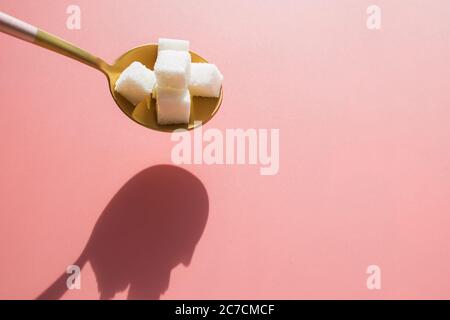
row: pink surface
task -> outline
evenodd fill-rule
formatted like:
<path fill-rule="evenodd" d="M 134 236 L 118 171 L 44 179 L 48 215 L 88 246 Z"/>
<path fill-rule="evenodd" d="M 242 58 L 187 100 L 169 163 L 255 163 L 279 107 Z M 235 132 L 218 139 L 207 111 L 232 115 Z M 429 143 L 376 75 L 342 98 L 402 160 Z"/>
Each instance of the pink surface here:
<path fill-rule="evenodd" d="M 168 134 L 153 132 L 134 124 L 117 108 L 110 95 L 104 75 L 77 62 L 0 33 L 0 130 L 1 136 L 0 185 L 0 298 L 36 298 L 87 250 L 96 254 L 87 258 L 82 274 L 81 289 L 64 292 L 62 299 L 98 299 L 101 291 L 104 297 L 127 298 L 130 282 L 138 286 L 130 298 L 156 297 L 167 287 L 162 299 L 231 298 L 450 298 L 450 70 L 448 60 L 450 53 L 450 3 L 445 0 L 374 1 L 382 8 L 382 30 L 372 32 L 366 28 L 366 9 L 372 2 L 359 0 L 259 1 L 166 1 L 76 1 L 82 12 L 82 30 L 66 29 L 66 9 L 73 1 L 0 1 L 1 10 L 58 35 L 110 61 L 132 47 L 166 37 L 190 39 L 192 49 L 218 65 L 224 75 L 225 100 L 219 114 L 203 128 L 280 128 L 280 172 L 274 176 L 261 176 L 255 165 L 184 165 L 188 173 L 174 169 L 149 169 L 135 178 L 146 180 L 136 186 L 131 178 L 144 169 L 171 162 L 170 153 L 174 144 Z M 169 225 L 167 216 L 141 222 L 143 207 L 131 203 L 146 203 L 142 189 L 149 190 L 149 202 L 169 201 L 149 180 L 173 175 L 199 199 L 195 204 L 208 211 L 205 217 L 186 222 L 186 229 L 194 234 L 185 247 L 176 232 L 180 222 Z M 382 290 L 368 290 L 366 268 L 374 263 L 382 269 Z M 117 212 L 113 219 L 98 219 L 108 212 Z M 155 222 L 165 226 L 142 228 Z M 176 203 L 187 200 L 179 195 Z"/>

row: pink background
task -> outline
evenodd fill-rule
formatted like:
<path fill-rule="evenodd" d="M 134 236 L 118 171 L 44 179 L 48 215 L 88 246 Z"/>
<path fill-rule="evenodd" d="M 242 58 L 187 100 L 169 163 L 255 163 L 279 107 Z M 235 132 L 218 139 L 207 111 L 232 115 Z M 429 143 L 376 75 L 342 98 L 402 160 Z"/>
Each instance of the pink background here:
<path fill-rule="evenodd" d="M 219 66 L 225 77 L 225 100 L 219 114 L 203 128 L 280 128 L 280 170 L 277 176 L 260 176 L 258 166 L 187 165 L 183 167 L 200 180 L 208 195 L 209 212 L 206 225 L 188 267 L 180 264 L 173 269 L 164 299 L 229 298 L 450 298 L 450 67 L 450 1 L 391 0 L 193 1 L 119 1 L 105 0 L 49 1 L 0 0 L 0 9 L 62 37 L 111 62 L 128 49 L 164 37 L 190 39 L 192 48 Z M 0 133 L 1 137 L 0 182 L 0 298 L 35 298 L 48 288 L 82 253 L 97 221 L 116 193 L 137 173 L 152 166 L 171 163 L 170 153 L 174 143 L 167 134 L 150 131 L 129 120 L 115 105 L 102 74 L 74 61 L 2 34 L 0 38 Z M 117 257 L 121 270 L 130 271 L 137 263 L 124 252 L 145 252 L 144 246 L 170 248 L 171 235 L 161 232 L 155 243 L 132 247 L 126 240 L 134 234 L 133 224 L 122 214 L 124 233 L 108 237 L 103 249 L 114 254 L 117 245 L 121 250 Z M 82 271 L 82 289 L 64 292 L 63 299 L 99 299 L 98 276 L 89 261 Z M 366 28 L 366 7 L 375 3 L 382 8 L 382 30 L 373 32 Z M 82 29 L 73 31 L 65 27 L 67 5 L 78 4 L 82 11 Z M 366 288 L 366 268 L 374 263 L 382 269 L 382 289 L 371 291 Z M 116 292 L 115 299 L 127 298 L 126 280 Z"/>

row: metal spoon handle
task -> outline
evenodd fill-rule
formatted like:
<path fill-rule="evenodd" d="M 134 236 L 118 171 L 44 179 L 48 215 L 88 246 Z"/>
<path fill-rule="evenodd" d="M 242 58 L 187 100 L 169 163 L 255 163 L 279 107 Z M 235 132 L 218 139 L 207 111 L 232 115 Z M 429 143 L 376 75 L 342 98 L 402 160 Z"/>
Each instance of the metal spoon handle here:
<path fill-rule="evenodd" d="M 8 15 L 0 11 L 0 31 L 15 37 L 40 46 L 74 59 L 97 69 L 105 73 L 108 66 L 108 64 L 101 59 L 89 53 L 88 52 L 73 45 L 68 42 L 14 17 Z"/>

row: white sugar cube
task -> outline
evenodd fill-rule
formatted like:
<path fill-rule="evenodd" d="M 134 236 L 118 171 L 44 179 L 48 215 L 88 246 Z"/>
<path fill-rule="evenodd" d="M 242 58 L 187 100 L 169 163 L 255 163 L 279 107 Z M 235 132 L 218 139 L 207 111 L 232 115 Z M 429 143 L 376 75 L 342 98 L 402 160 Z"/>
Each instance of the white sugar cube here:
<path fill-rule="evenodd" d="M 184 89 L 188 87 L 190 76 L 191 57 L 189 52 L 184 51 L 164 50 L 159 52 L 154 69 L 157 81 L 159 87 L 168 87 L 178 89 Z"/>
<path fill-rule="evenodd" d="M 158 51 L 166 50 L 185 51 L 189 51 L 189 41 L 183 40 L 170 39 L 164 38 L 160 38 L 159 40 Z"/>
<path fill-rule="evenodd" d="M 189 88 L 193 96 L 210 97 L 217 97 L 220 95 L 221 85 L 222 87 L 223 76 L 220 72 L 218 68 L 214 64 L 202 63 L 191 63 L 191 74 Z"/>
<path fill-rule="evenodd" d="M 156 80 L 154 72 L 147 68 L 140 62 L 134 62 L 124 70 L 119 77 L 115 84 L 115 91 L 119 93 L 135 106 L 145 99 L 146 96 L 150 95 L 155 84 Z"/>
<path fill-rule="evenodd" d="M 157 118 L 158 124 L 162 125 L 177 124 L 185 124 L 189 122 L 191 100 L 189 90 L 186 89 L 180 90 L 168 88 L 164 88 L 158 87 L 156 92 L 157 108 Z"/>

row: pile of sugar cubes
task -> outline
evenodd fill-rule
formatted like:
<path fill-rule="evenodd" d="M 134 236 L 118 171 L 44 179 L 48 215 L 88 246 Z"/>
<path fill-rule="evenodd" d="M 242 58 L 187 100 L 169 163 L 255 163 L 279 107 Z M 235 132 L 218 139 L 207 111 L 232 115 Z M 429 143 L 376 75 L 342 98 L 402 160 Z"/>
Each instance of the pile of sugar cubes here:
<path fill-rule="evenodd" d="M 119 93 L 135 106 L 145 100 L 148 95 L 156 99 L 157 122 L 161 125 L 178 124 L 185 124 L 189 122 L 191 106 L 191 96 L 210 97 L 219 97 L 223 80 L 223 76 L 214 64 L 204 63 L 192 63 L 189 51 L 189 42 L 184 40 L 164 39 L 159 39 L 158 55 L 153 71 L 149 69 L 140 62 L 135 61 L 122 72 L 115 85 L 115 91 Z"/>

